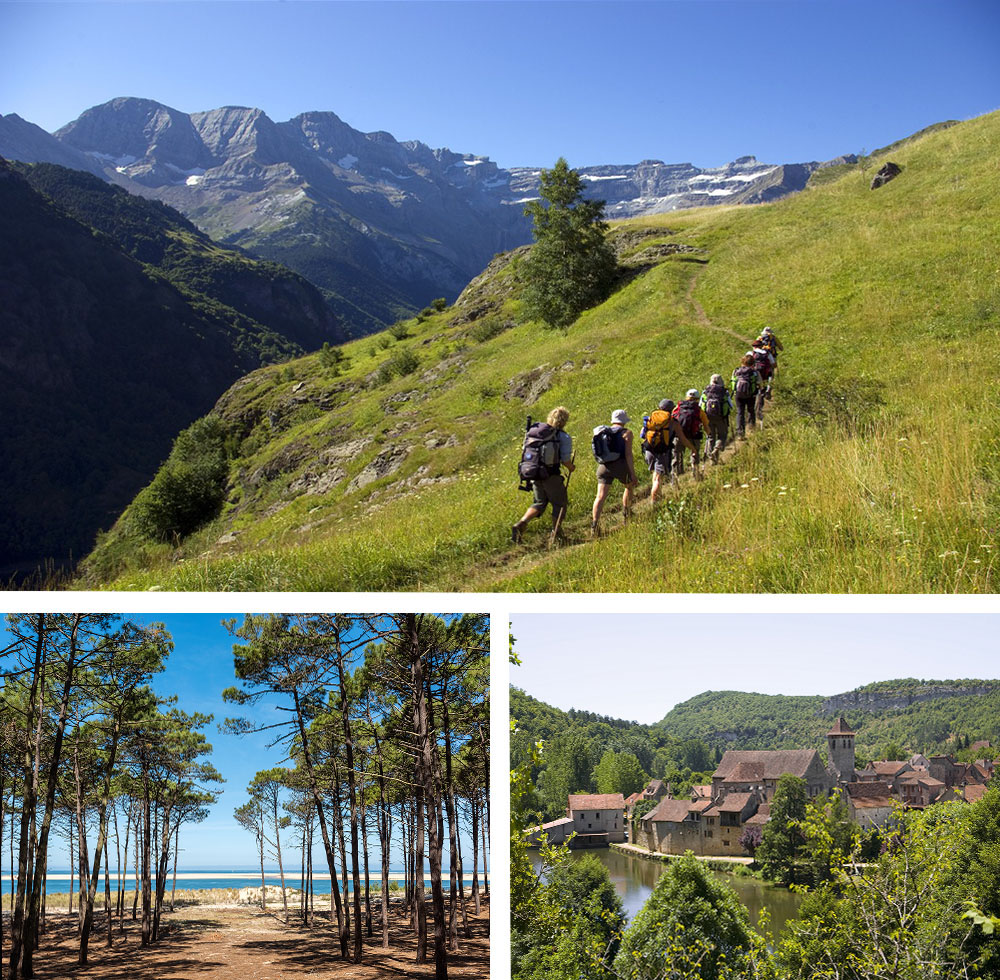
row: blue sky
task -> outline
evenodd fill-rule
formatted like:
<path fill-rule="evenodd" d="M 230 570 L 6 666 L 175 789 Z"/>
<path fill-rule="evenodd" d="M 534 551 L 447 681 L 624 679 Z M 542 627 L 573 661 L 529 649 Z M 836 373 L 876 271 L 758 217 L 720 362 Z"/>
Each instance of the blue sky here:
<path fill-rule="evenodd" d="M 564 710 L 576 708 L 648 724 L 659 720 L 675 705 L 707 690 L 732 690 L 785 695 L 835 695 L 875 681 L 912 677 L 920 679 L 1000 678 L 1000 616 L 994 614 L 844 613 L 831 614 L 758 612 L 726 613 L 720 610 L 696 614 L 514 614 L 511 627 L 522 666 L 511 667 L 511 683 L 535 697 Z M 760 597 L 762 605 L 773 604 L 773 597 Z"/>
<path fill-rule="evenodd" d="M 155 677 L 152 685 L 160 696 L 177 695 L 177 707 L 188 713 L 214 714 L 214 722 L 203 730 L 214 751 L 207 758 L 227 781 L 218 788 L 223 792 L 204 823 L 184 826 L 181 833 L 181 858 L 179 866 L 182 870 L 207 869 L 220 870 L 253 868 L 257 859 L 255 840 L 234 821 L 233 811 L 247 800 L 246 787 L 258 771 L 283 764 L 284 754 L 280 747 L 268 748 L 274 732 L 234 737 L 217 729 L 225 717 L 250 716 L 259 724 L 271 719 L 285 721 L 289 715 L 276 709 L 277 698 L 265 699 L 251 708 L 223 703 L 221 691 L 236 684 L 232 652 L 234 640 L 222 625 L 222 619 L 243 620 L 243 614 L 171 613 L 165 614 L 130 614 L 126 617 L 143 624 L 162 622 L 173 638 L 174 648 L 167 660 L 166 669 Z M 375 832 L 372 828 L 370 846 L 373 867 L 380 860 Z M 315 858 L 317 870 L 326 869 L 321 844 L 317 844 Z M 9 642 L 9 634 L 0 618 L 0 648 Z M 288 838 L 295 864 L 299 857 L 293 838 Z M 66 862 L 58 851 L 52 860 L 61 868 Z M 398 847 L 398 827 L 394 831 Z"/>
<path fill-rule="evenodd" d="M 92 106 L 118 96 L 145 96 L 190 113 L 229 104 L 260 107 L 278 122 L 308 110 L 330 110 L 361 131 L 385 130 L 398 137 L 490 156 L 503 166 L 550 165 L 562 154 L 574 166 L 658 159 L 713 167 L 750 153 L 767 162 L 798 162 L 875 148 L 946 118 L 962 119 L 1000 108 L 1000 5 L 993 0 L 692 0 L 633 2 L 419 2 L 257 2 L 57 3 L 0 1 L 0 106 L 52 131 Z"/>

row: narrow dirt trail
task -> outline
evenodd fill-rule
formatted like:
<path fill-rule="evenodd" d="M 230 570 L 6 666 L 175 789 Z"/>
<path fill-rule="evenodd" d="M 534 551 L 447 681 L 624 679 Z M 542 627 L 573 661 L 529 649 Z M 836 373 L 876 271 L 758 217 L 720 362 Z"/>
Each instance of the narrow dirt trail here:
<path fill-rule="evenodd" d="M 498 590 L 505 583 L 550 564 L 566 553 L 593 543 L 589 530 L 589 507 L 586 513 L 563 525 L 563 539 L 556 545 L 548 547 L 549 538 L 547 514 L 526 527 L 524 544 L 511 547 L 484 560 L 482 567 L 494 570 L 494 574 L 483 587 Z M 728 335 L 748 348 L 754 341 L 731 329 L 714 324 L 694 295 L 700 272 L 694 272 L 683 297 L 692 310 L 694 326 Z M 606 509 L 602 524 L 602 538 L 612 536 L 623 527 L 620 514 L 620 505 L 614 506 L 613 497 L 620 499 L 621 488 L 615 483 L 615 492 L 609 499 L 610 506 Z M 632 502 L 633 521 L 645 521 L 652 517 L 653 507 L 647 495 Z M 735 438 L 735 411 L 731 417 L 729 442 L 721 455 L 718 466 L 725 466 L 739 449 L 739 443 Z M 663 500 L 678 495 L 696 483 L 690 472 L 685 472 L 676 483 L 667 485 Z M 443 588 L 468 588 L 468 581 L 461 583 L 449 582 Z M 572 488 L 580 494 L 579 476 Z M 707 473 L 712 464 L 702 463 L 703 468 Z"/>
<path fill-rule="evenodd" d="M 685 296 L 685 301 L 692 307 L 697 325 L 703 328 L 726 334 L 738 340 L 748 346 L 752 343 L 752 338 L 748 338 L 728 328 L 715 325 L 707 315 L 703 308 L 694 296 L 694 292 L 696 288 L 699 276 L 696 272 L 691 278 Z"/>

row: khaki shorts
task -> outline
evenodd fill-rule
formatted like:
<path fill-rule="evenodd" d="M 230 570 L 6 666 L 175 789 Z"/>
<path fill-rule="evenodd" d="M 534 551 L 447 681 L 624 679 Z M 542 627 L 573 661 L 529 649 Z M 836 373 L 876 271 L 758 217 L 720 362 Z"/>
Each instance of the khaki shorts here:
<path fill-rule="evenodd" d="M 554 474 L 543 481 L 534 481 L 532 485 L 533 489 L 533 501 L 532 506 L 543 513 L 547 506 L 550 502 L 555 513 L 568 506 L 568 497 L 566 487 L 561 474 Z"/>
<path fill-rule="evenodd" d="M 622 483 L 627 485 L 631 482 L 627 460 L 623 457 L 608 463 L 599 463 L 597 469 L 597 483 L 604 484 L 610 485 L 617 479 Z"/>

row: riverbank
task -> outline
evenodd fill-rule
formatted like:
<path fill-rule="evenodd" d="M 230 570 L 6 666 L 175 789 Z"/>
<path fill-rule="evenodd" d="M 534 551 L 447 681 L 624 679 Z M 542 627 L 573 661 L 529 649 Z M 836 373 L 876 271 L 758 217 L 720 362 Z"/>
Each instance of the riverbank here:
<path fill-rule="evenodd" d="M 651 851 L 633 844 L 623 843 L 610 843 L 609 848 L 628 854 L 666 863 L 681 856 Z M 696 859 L 704 862 L 709 866 L 717 865 L 723 868 L 727 866 L 738 865 L 747 867 L 753 864 L 753 859 L 748 857 L 703 856 L 695 855 Z"/>
<path fill-rule="evenodd" d="M 278 980 L 308 976 L 314 980 L 380 980 L 392 976 L 433 977 L 433 949 L 428 963 L 415 964 L 416 943 L 407 918 L 395 911 L 390 918 L 390 950 L 380 949 L 380 933 L 364 939 L 363 962 L 358 965 L 341 960 L 334 926 L 328 912 L 317 911 L 313 926 L 305 927 L 294 917 L 285 925 L 281 912 L 231 904 L 203 902 L 178 906 L 175 912 L 164 911 L 159 942 L 142 949 L 138 923 L 126 916 L 124 936 L 115 929 L 113 949 L 106 949 L 106 920 L 99 914 L 91 941 L 88 967 L 80 968 L 76 962 L 78 947 L 75 916 L 49 916 L 44 944 L 34 957 L 36 980 L 46 980 L 85 975 L 90 980 L 190 980 L 201 975 L 216 980 Z M 471 939 L 461 939 L 458 952 L 449 954 L 448 969 L 450 978 L 485 978 L 489 976 L 489 904 L 486 900 L 479 916 L 470 915 Z"/>

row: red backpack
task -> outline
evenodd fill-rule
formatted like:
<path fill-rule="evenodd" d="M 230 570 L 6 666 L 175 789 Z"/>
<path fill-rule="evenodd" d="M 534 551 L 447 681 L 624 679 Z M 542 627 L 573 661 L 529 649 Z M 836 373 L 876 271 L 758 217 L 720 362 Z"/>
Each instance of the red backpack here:
<path fill-rule="evenodd" d="M 773 366 L 770 356 L 764 351 L 755 350 L 753 354 L 756 368 L 765 382 L 771 378 L 773 374 Z"/>
<path fill-rule="evenodd" d="M 700 407 L 696 401 L 686 400 L 678 404 L 673 413 L 673 417 L 677 419 L 684 433 L 690 440 L 700 436 L 702 427 Z"/>

